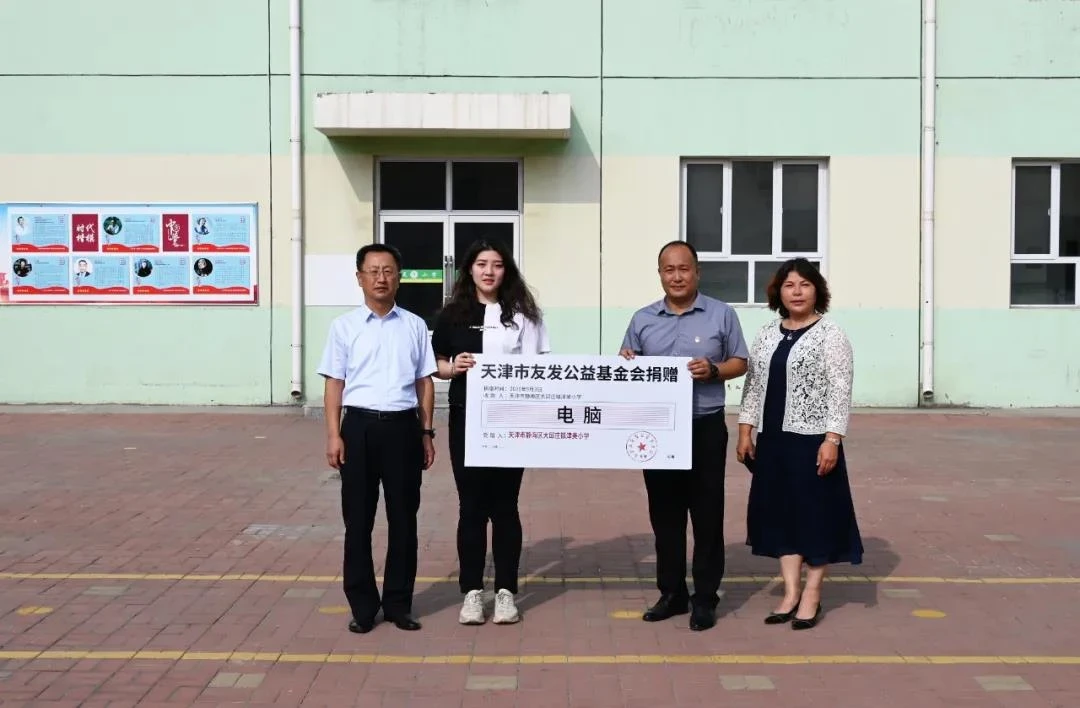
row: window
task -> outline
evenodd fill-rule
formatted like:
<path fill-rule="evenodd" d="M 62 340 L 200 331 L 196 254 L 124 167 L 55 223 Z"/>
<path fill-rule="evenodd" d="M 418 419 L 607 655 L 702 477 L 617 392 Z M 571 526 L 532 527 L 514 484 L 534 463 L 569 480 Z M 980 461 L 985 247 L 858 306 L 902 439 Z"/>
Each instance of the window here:
<path fill-rule="evenodd" d="M 683 163 L 682 186 L 682 237 L 699 251 L 702 292 L 733 304 L 767 304 L 766 287 L 779 265 L 789 258 L 801 256 L 820 266 L 826 238 L 827 187 L 825 163 L 818 161 L 779 160 L 688 160 Z"/>
<path fill-rule="evenodd" d="M 1076 282 L 1077 269 L 1080 264 L 1080 162 L 1054 162 L 1050 163 L 1018 163 L 1014 166 L 1012 243 L 1010 303 L 1015 306 L 1080 306 Z"/>
<path fill-rule="evenodd" d="M 377 208 L 379 240 L 400 249 L 403 259 L 403 272 L 397 300 L 402 307 L 424 318 L 432 327 L 435 316 L 450 295 L 459 264 L 469 247 L 478 239 L 503 242 L 519 261 L 522 184 L 521 164 L 518 160 L 495 159 L 473 160 L 388 159 L 377 162 Z"/>

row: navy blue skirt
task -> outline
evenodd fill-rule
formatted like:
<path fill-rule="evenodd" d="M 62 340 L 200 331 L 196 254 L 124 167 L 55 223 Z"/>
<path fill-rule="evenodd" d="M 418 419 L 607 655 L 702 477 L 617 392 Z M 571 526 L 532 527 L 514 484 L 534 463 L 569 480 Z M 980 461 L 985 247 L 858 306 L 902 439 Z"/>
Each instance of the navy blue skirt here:
<path fill-rule="evenodd" d="M 836 467 L 827 475 L 818 477 L 816 460 L 818 451 L 826 436 L 778 432 L 758 435 L 747 515 L 747 543 L 754 555 L 776 558 L 787 555 L 801 555 L 807 564 L 813 567 L 837 563 L 861 564 L 864 550 L 855 514 L 843 447 L 840 446 Z"/>

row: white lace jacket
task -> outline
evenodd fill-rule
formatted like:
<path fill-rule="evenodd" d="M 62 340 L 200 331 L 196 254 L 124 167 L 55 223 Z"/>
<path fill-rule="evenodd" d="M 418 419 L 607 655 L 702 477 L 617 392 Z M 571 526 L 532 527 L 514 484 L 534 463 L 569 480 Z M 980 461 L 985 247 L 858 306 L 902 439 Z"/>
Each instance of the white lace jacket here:
<path fill-rule="evenodd" d="M 849 341 L 842 329 L 830 319 L 823 318 L 794 343 L 787 361 L 787 386 L 782 431 L 809 435 L 830 432 L 846 436 L 850 415 L 853 375 L 853 352 Z M 771 359 L 783 336 L 779 329 L 780 319 L 775 319 L 758 332 L 751 348 L 738 423 L 754 425 L 760 432 Z"/>

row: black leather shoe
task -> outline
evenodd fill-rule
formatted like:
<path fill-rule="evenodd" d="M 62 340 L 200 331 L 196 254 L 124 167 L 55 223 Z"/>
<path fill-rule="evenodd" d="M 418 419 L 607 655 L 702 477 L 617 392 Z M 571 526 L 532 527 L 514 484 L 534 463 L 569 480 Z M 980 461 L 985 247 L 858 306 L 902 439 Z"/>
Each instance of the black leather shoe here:
<path fill-rule="evenodd" d="M 646 610 L 642 618 L 645 622 L 656 622 L 665 620 L 675 616 L 686 614 L 689 610 L 688 608 L 689 600 L 684 598 L 679 598 L 675 595 L 665 594 L 660 597 L 656 604 Z"/>
<path fill-rule="evenodd" d="M 766 625 L 777 625 L 786 623 L 794 619 L 796 613 L 799 607 L 799 602 L 797 601 L 790 611 L 783 613 L 774 612 L 769 614 L 764 621 Z"/>
<path fill-rule="evenodd" d="M 792 623 L 792 630 L 805 630 L 814 628 L 820 621 L 822 614 L 822 608 L 819 601 L 813 617 L 808 619 L 803 619 L 793 616 Z"/>
<path fill-rule="evenodd" d="M 355 620 L 349 622 L 348 628 L 350 632 L 361 634 L 365 634 L 371 631 L 374 626 L 374 622 L 372 621 L 361 623 Z"/>
<path fill-rule="evenodd" d="M 422 625 L 410 615 L 407 614 L 398 616 L 390 617 L 385 618 L 399 629 L 407 631 L 416 631 L 421 629 Z"/>
<path fill-rule="evenodd" d="M 699 605 L 694 607 L 692 611 L 689 625 L 691 630 L 696 631 L 701 631 L 709 629 L 715 626 L 716 622 L 715 609 Z"/>

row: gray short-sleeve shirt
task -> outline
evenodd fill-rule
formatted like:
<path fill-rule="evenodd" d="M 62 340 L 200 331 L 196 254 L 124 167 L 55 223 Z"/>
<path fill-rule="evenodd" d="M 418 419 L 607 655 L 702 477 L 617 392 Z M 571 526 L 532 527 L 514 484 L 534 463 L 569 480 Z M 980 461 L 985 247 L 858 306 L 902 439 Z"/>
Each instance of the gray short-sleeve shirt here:
<path fill-rule="evenodd" d="M 621 346 L 643 356 L 682 356 L 694 358 L 703 357 L 719 365 L 730 358 L 748 358 L 748 348 L 735 310 L 726 303 L 699 293 L 691 309 L 677 315 L 668 309 L 665 301 L 661 300 L 639 309 L 632 317 Z M 725 407 L 726 387 L 722 381 L 695 381 L 694 386 L 694 416 L 699 417 L 720 411 Z"/>

